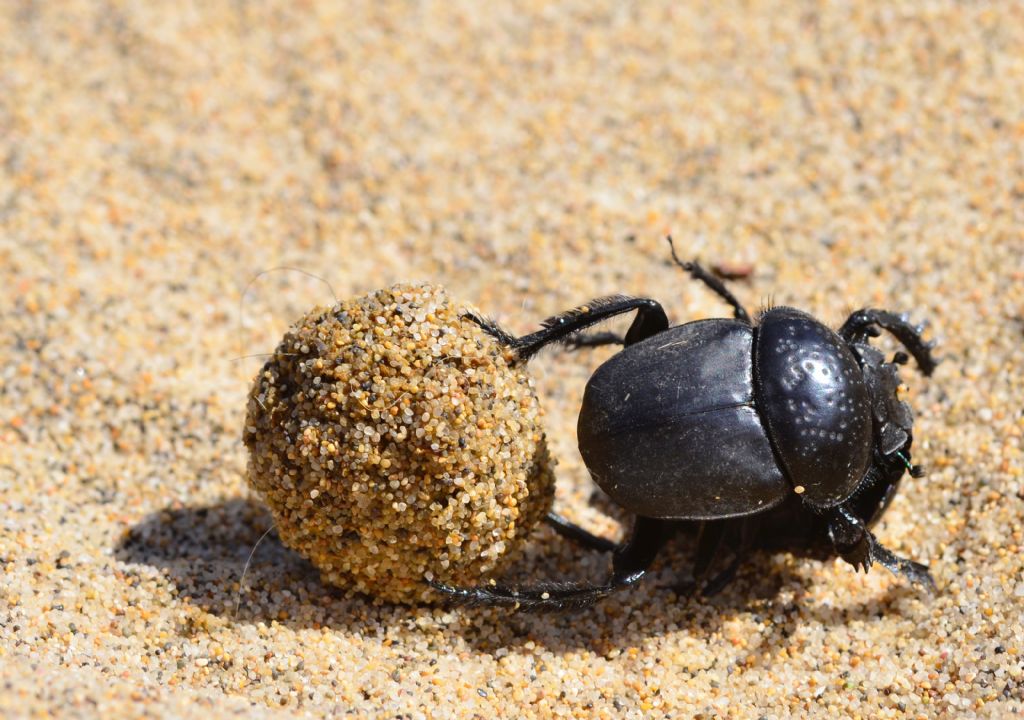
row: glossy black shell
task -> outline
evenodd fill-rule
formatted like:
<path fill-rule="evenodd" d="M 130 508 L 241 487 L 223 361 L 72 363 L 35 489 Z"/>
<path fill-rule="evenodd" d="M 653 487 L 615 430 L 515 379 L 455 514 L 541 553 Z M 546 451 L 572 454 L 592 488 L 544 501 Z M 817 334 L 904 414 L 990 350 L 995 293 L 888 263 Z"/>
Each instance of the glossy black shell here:
<path fill-rule="evenodd" d="M 703 320 L 674 327 L 624 349 L 598 368 L 587 384 L 577 426 L 580 452 L 595 481 L 619 506 L 645 517 L 692 520 L 733 518 L 762 512 L 783 502 L 796 489 L 809 504 L 829 508 L 849 498 L 868 469 L 872 440 L 871 402 L 860 367 L 845 343 L 831 330 L 807 314 L 787 307 L 766 312 L 756 330 L 743 322 L 726 319 Z"/>
<path fill-rule="evenodd" d="M 753 329 L 745 323 L 724 318 L 690 323 L 667 330 L 623 350 L 598 368 L 586 387 L 578 424 L 579 449 L 595 481 L 617 504 L 642 516 L 669 519 L 704 519 L 736 517 L 760 512 L 781 503 L 792 490 L 776 461 L 755 405 L 753 370 Z"/>
<path fill-rule="evenodd" d="M 831 507 L 845 501 L 860 483 L 870 463 L 872 442 L 871 398 L 859 364 L 845 342 L 833 331 L 806 313 L 790 308 L 776 308 L 762 316 L 757 333 L 755 353 L 757 407 L 765 423 L 776 454 L 794 487 L 802 490 L 804 502 L 821 507 Z"/>

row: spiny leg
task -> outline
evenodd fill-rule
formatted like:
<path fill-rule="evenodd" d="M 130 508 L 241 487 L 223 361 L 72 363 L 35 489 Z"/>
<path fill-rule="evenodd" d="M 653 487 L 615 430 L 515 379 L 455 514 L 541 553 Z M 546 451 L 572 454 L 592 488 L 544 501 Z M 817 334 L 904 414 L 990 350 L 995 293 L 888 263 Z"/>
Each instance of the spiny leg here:
<path fill-rule="evenodd" d="M 574 584 L 546 584 L 527 589 L 514 589 L 501 586 L 483 586 L 471 588 L 459 588 L 428 581 L 433 588 L 456 602 L 467 604 L 511 606 L 529 610 L 562 610 L 584 608 L 614 592 L 634 584 L 644 576 L 657 554 L 668 538 L 670 523 L 666 521 L 642 517 L 637 517 L 628 541 L 615 549 L 611 576 L 605 584 L 585 586 Z"/>
<path fill-rule="evenodd" d="M 702 282 L 729 304 L 733 309 L 735 318 L 752 325 L 750 316 L 738 300 L 727 288 L 722 281 L 706 271 L 695 261 L 684 262 L 677 256 L 671 235 L 667 237 L 673 260 L 680 268 L 689 273 L 691 277 Z"/>
<path fill-rule="evenodd" d="M 601 552 L 614 552 L 618 546 L 613 542 L 607 539 L 593 534 L 558 514 L 552 511 L 547 514 L 545 520 L 558 534 L 583 546 Z"/>
<path fill-rule="evenodd" d="M 667 316 L 659 303 L 649 298 L 637 298 L 625 296 L 612 296 L 595 299 L 584 305 L 548 319 L 542 323 L 542 330 L 517 338 L 503 330 L 493 322 L 472 314 L 466 314 L 467 318 L 480 325 L 483 330 L 494 337 L 501 343 L 512 348 L 518 361 L 526 361 L 546 345 L 567 340 L 577 333 L 595 324 L 634 310 L 638 311 L 624 339 L 624 344 L 629 345 L 668 329 Z"/>
<path fill-rule="evenodd" d="M 637 313 L 623 340 L 623 344 L 627 346 L 669 329 L 668 319 L 661 305 L 652 299 L 621 296 L 594 299 L 587 304 L 548 319 L 542 323 L 543 329 L 517 339 L 514 346 L 520 359 L 525 360 L 548 344 L 570 338 L 580 331 L 602 321 L 633 310 Z"/>
<path fill-rule="evenodd" d="M 840 506 L 832 511 L 828 527 L 829 536 L 837 553 L 845 560 L 856 568 L 867 571 L 875 561 L 895 574 L 904 576 L 913 583 L 923 585 L 934 592 L 936 586 L 927 566 L 896 555 L 881 545 L 875 537 L 854 514 L 844 507 Z"/>
<path fill-rule="evenodd" d="M 915 359 L 922 373 L 927 376 L 932 374 L 938 363 L 932 352 L 935 345 L 934 341 L 925 342 L 921 336 L 927 326 L 925 322 L 916 326 L 910 323 L 908 317 L 879 309 L 865 308 L 856 311 L 850 315 L 839 330 L 839 334 L 848 342 L 866 342 L 870 336 L 878 336 L 877 328 L 882 328 L 893 334 L 906 348 Z"/>

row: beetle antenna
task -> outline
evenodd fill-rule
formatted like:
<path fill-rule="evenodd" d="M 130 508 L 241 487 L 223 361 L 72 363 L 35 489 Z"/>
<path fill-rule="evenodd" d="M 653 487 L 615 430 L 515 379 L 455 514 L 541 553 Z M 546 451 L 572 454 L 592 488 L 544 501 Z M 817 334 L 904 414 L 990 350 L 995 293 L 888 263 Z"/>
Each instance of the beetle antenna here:
<path fill-rule="evenodd" d="M 916 464 L 911 464 L 908 458 L 900 451 L 898 450 L 893 453 L 898 456 L 903 462 L 911 476 L 915 478 L 923 477 L 925 473 L 923 466 Z"/>

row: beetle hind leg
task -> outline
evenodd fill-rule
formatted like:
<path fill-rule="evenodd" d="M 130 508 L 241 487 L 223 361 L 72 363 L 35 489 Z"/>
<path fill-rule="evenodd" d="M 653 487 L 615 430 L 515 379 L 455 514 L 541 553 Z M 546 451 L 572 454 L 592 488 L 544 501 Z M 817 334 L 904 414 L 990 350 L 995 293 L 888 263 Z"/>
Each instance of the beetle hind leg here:
<path fill-rule="evenodd" d="M 607 539 L 593 534 L 562 516 L 552 511 L 546 515 L 545 522 L 558 534 L 587 548 L 601 552 L 614 552 L 618 546 L 613 542 Z"/>
<path fill-rule="evenodd" d="M 479 315 L 474 312 L 465 312 L 462 317 L 469 320 L 479 326 L 485 333 L 493 338 L 501 345 L 507 347 L 513 346 L 516 342 L 516 338 L 499 326 L 496 322 L 489 318 Z"/>
<path fill-rule="evenodd" d="M 600 331 L 602 332 L 580 333 L 572 336 L 563 342 L 569 350 L 573 350 L 611 345 L 624 345 L 625 341 L 625 337 L 619 334 L 612 332 Z"/>
<path fill-rule="evenodd" d="M 568 342 L 571 346 L 574 337 L 584 330 L 600 322 L 631 311 L 636 311 L 636 316 L 621 343 L 628 346 L 668 329 L 669 325 L 667 317 L 661 305 L 653 299 L 622 296 L 612 296 L 592 300 L 586 304 L 545 320 L 541 330 L 519 337 L 513 336 L 492 321 L 469 312 L 463 316 L 474 322 L 501 344 L 512 349 L 518 361 L 526 361 L 545 346 L 556 342 Z M 581 346 L 620 343 L 618 336 L 607 333 L 597 333 L 589 336 L 585 335 L 577 345 Z"/>
<path fill-rule="evenodd" d="M 581 609 L 589 606 L 615 591 L 632 583 L 609 584 L 598 586 L 577 586 L 561 584 L 544 584 L 528 589 L 515 589 L 497 585 L 460 588 L 429 581 L 432 588 L 454 602 L 470 606 L 503 606 L 526 610 L 543 611 Z"/>
<path fill-rule="evenodd" d="M 725 538 L 726 522 L 718 521 L 702 521 L 700 525 L 697 538 L 691 579 L 681 581 L 672 586 L 672 590 L 681 596 L 690 596 L 702 593 L 713 565 L 721 553 Z"/>
<path fill-rule="evenodd" d="M 496 585 L 460 588 L 429 581 L 432 588 L 455 602 L 472 605 L 494 605 L 515 607 L 527 610 L 568 610 L 588 607 L 605 596 L 636 583 L 643 577 L 666 540 L 668 523 L 661 520 L 638 517 L 628 542 L 616 548 L 613 560 L 613 570 L 610 579 L 603 585 L 545 584 L 526 589 L 516 589 Z"/>

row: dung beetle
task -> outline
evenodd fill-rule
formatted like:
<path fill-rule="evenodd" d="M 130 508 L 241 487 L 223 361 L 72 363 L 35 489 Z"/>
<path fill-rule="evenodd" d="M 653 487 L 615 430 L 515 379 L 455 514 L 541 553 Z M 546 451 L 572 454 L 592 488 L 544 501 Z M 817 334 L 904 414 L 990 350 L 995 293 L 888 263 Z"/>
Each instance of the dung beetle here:
<path fill-rule="evenodd" d="M 614 552 L 611 576 L 603 585 L 551 584 L 518 590 L 497 585 L 458 588 L 430 582 L 434 588 L 455 601 L 543 609 L 580 608 L 642 579 L 663 544 L 682 526 L 697 530 L 693 580 L 684 587 L 710 595 L 730 583 L 743 559 L 754 549 L 793 549 L 837 555 L 865 572 L 875 562 L 913 582 L 935 589 L 927 567 L 886 550 L 869 530 L 889 506 L 905 471 L 918 478 L 924 472 L 910 461 L 913 419 L 909 406 L 899 399 L 899 366 L 908 363 L 908 354 L 898 351 L 890 362 L 868 343 L 884 329 L 901 342 L 926 377 L 936 368 L 932 344 L 922 341 L 923 326 L 910 325 L 906 316 L 877 309 L 858 309 L 835 332 L 805 312 L 789 307 L 768 307 L 753 319 L 724 284 L 695 262 L 681 262 L 668 238 L 674 262 L 732 306 L 734 318 L 706 319 L 671 327 L 660 304 L 653 299 L 619 296 L 598 299 L 543 322 L 541 331 L 515 338 L 487 319 L 470 317 L 524 362 L 548 344 L 559 342 L 581 347 L 620 343 L 624 348 L 599 367 L 587 383 L 578 422 L 579 449 L 591 476 L 612 501 L 636 516 L 629 538 L 617 546 L 552 513 L 546 519 L 560 534 L 593 549 Z M 624 338 L 608 332 L 580 334 L 594 324 L 632 310 L 637 313 Z M 732 557 L 721 572 L 711 573 L 728 549 Z"/>

